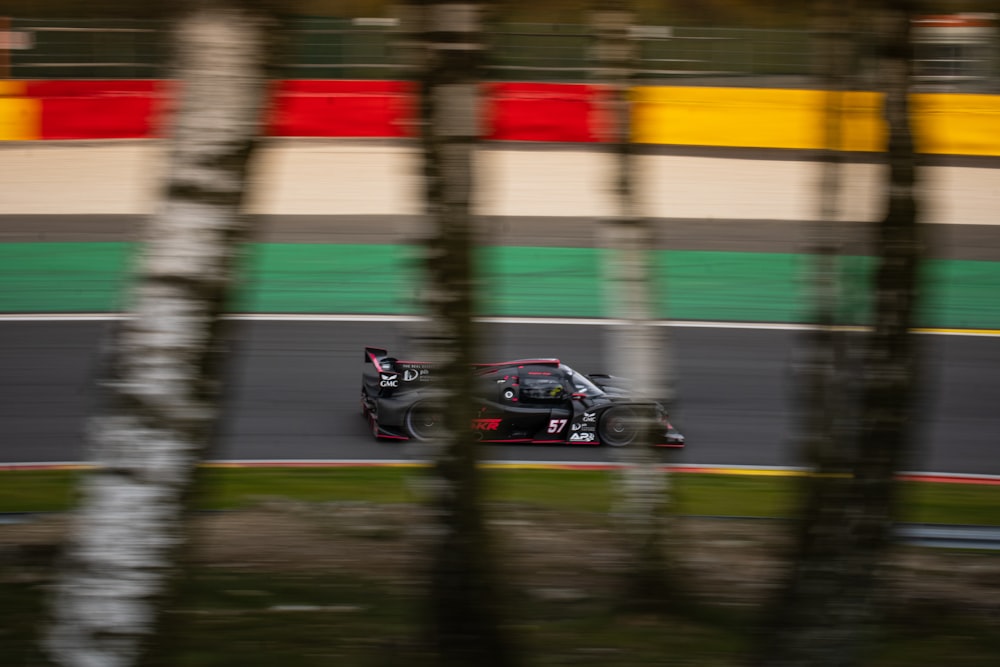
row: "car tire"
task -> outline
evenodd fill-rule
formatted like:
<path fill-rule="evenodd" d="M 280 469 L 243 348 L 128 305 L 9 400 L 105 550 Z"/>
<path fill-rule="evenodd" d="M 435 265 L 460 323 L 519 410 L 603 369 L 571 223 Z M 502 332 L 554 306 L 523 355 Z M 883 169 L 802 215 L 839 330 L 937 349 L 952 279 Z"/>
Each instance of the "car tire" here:
<path fill-rule="evenodd" d="M 406 415 L 405 424 L 407 432 L 413 440 L 424 441 L 440 436 L 442 429 L 442 422 L 440 411 L 425 402 L 412 406 Z"/>
<path fill-rule="evenodd" d="M 598 435 L 601 442 L 612 447 L 622 447 L 633 443 L 638 439 L 640 432 L 640 419 L 637 411 L 624 407 L 615 407 L 604 412 L 598 425 Z"/>

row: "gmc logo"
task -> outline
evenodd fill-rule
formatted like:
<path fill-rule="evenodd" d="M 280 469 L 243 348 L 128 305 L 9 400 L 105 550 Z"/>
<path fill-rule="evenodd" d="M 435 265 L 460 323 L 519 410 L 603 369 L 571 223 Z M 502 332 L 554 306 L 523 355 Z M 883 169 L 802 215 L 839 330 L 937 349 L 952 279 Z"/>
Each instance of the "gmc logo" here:
<path fill-rule="evenodd" d="M 394 373 L 390 374 L 381 373 L 379 386 L 385 388 L 394 388 L 398 387 L 398 374 Z"/>

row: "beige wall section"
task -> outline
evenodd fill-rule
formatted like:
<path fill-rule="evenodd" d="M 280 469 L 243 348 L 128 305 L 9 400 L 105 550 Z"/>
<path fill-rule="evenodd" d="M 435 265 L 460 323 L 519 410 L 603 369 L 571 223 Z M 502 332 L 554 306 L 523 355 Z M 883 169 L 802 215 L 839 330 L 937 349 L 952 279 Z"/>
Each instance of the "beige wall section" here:
<path fill-rule="evenodd" d="M 1000 224 L 1000 169 L 949 167 L 947 168 L 927 168 L 925 177 L 926 188 L 930 195 L 926 200 L 927 220 L 933 222 L 977 224 Z"/>
<path fill-rule="evenodd" d="M 417 214 L 419 162 L 413 149 L 397 144 L 356 141 L 276 141 L 270 142 L 260 153 L 254 173 L 254 187 L 248 204 L 251 211 L 257 213 L 305 214 Z"/>
<path fill-rule="evenodd" d="M 418 163 L 412 147 L 387 142 L 300 140 L 272 140 L 262 152 L 254 174 L 255 187 L 249 203 L 250 211 L 271 214 L 410 215 L 418 213 Z M 156 190 L 161 146 L 152 141 L 51 142 L 13 142 L 0 145 L 0 160 L 4 166 L 0 180 L 0 213 L 82 214 L 86 213 L 131 214 L 150 212 Z M 639 158 L 643 213 L 656 217 L 791 220 L 813 219 L 818 213 L 814 190 L 819 168 L 812 162 L 648 155 Z M 607 153 L 576 148 L 563 151 L 492 147 L 480 157 L 480 211 L 487 215 L 608 217 L 614 210 L 609 188 L 611 160 Z M 997 224 L 1000 207 L 1000 169 L 965 167 L 932 167 L 925 171 L 929 223 Z M 861 164 L 848 167 L 841 217 L 847 219 L 873 219 L 879 212 L 878 166 Z"/>
<path fill-rule="evenodd" d="M 5 213 L 37 213 L 41 214 L 90 213 L 128 214 L 147 211 L 157 186 L 159 161 L 156 146 L 150 142 L 7 142 L 0 144 L 0 162 L 3 166 L 0 177 L 0 210 Z"/>
<path fill-rule="evenodd" d="M 493 148 L 483 152 L 480 159 L 481 174 L 480 209 L 484 214 L 510 216 L 587 216 L 598 218 L 610 216 L 615 209 L 610 190 L 611 178 L 611 159 L 608 154 L 574 148 L 566 151 L 536 151 L 520 149 Z"/>

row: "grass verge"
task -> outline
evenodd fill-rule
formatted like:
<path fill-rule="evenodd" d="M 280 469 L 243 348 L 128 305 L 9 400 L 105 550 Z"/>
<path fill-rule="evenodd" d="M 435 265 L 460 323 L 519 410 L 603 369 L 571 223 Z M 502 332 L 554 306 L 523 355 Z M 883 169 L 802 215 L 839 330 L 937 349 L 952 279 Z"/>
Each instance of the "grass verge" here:
<path fill-rule="evenodd" d="M 380 503 L 412 502 L 418 499 L 422 470 L 417 467 L 260 468 L 208 468 L 203 470 L 200 508 L 213 510 L 245 508 L 271 497 L 311 502 L 352 501 Z M 677 514 L 786 518 L 794 514 L 800 478 L 792 476 L 749 476 L 679 472 L 671 476 Z M 615 501 L 614 471 L 509 469 L 499 468 L 486 470 L 489 499 L 522 503 L 566 511 L 608 512 Z M 901 481 L 903 520 L 913 522 L 988 525 L 1000 525 L 1000 484 L 995 486 Z M 28 512 L 65 511 L 73 505 L 74 482 L 83 471 L 69 470 L 33 471 L 0 471 L 0 512 Z"/>

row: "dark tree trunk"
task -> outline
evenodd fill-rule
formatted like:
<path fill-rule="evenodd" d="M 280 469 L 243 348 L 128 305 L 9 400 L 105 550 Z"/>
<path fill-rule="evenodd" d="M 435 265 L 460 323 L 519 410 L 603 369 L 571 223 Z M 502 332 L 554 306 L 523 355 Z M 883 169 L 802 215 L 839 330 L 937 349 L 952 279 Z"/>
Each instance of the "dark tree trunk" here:
<path fill-rule="evenodd" d="M 408 3 L 403 21 L 416 71 L 423 169 L 426 239 L 423 246 L 425 277 L 421 302 L 427 321 L 419 327 L 416 343 L 424 357 L 433 364 L 442 393 L 437 399 L 444 430 L 436 442 L 431 443 L 433 463 L 429 502 L 435 524 L 430 576 L 430 606 L 426 621 L 426 639 L 436 665 L 474 665 L 505 667 L 514 663 L 510 641 L 505 630 L 492 540 L 484 513 L 478 447 L 469 435 L 474 412 L 471 368 L 478 343 L 474 319 L 477 293 L 473 256 L 476 220 L 472 209 L 476 172 L 475 155 L 480 133 L 481 72 L 484 54 L 482 27 L 484 3 L 429 1 Z"/>
<path fill-rule="evenodd" d="M 912 449 L 914 410 L 919 374 L 917 337 L 913 331 L 918 310 L 919 276 L 923 251 L 917 197 L 917 160 L 910 118 L 910 91 L 912 70 L 911 23 L 916 5 L 915 0 L 884 0 L 880 57 L 885 99 L 882 113 L 888 130 L 887 153 L 888 164 L 887 211 L 875 231 L 874 243 L 877 261 L 874 278 L 874 320 L 865 350 L 858 459 L 854 466 L 855 499 L 858 524 L 851 535 L 857 561 L 848 588 L 860 597 L 882 589 L 881 573 L 892 541 L 892 526 L 896 516 L 897 472 L 904 468 Z M 879 611 L 877 598 L 873 600 L 874 613 Z"/>
<path fill-rule="evenodd" d="M 884 584 L 880 574 L 891 542 L 895 505 L 895 475 L 909 454 L 912 401 L 917 380 L 913 328 L 921 251 L 916 202 L 916 160 L 909 117 L 910 55 L 910 3 L 886 0 L 879 9 L 881 46 L 879 60 L 884 83 L 884 114 L 888 131 L 887 212 L 875 229 L 877 264 L 872 285 L 874 300 L 871 333 L 864 336 L 859 358 L 861 396 L 848 396 L 845 379 L 855 361 L 835 328 L 839 301 L 836 263 L 836 235 L 829 232 L 818 236 L 816 266 L 816 320 L 803 376 L 807 400 L 804 442 L 816 473 L 806 480 L 796 546 L 785 582 L 768 615 L 753 664 L 770 666 L 829 665 L 861 665 L 877 630 Z M 837 58 L 837 43 L 843 44 L 851 26 L 842 4 L 824 3 L 828 25 L 841 25 L 831 32 L 828 80 L 835 91 L 844 87 L 839 63 L 851 61 L 846 53 Z M 837 182 L 828 170 L 823 187 L 831 188 Z M 835 201 L 835 193 L 823 192 L 820 201 Z M 828 203 L 823 222 L 834 219 Z M 828 137 L 840 135 L 833 124 Z"/>

